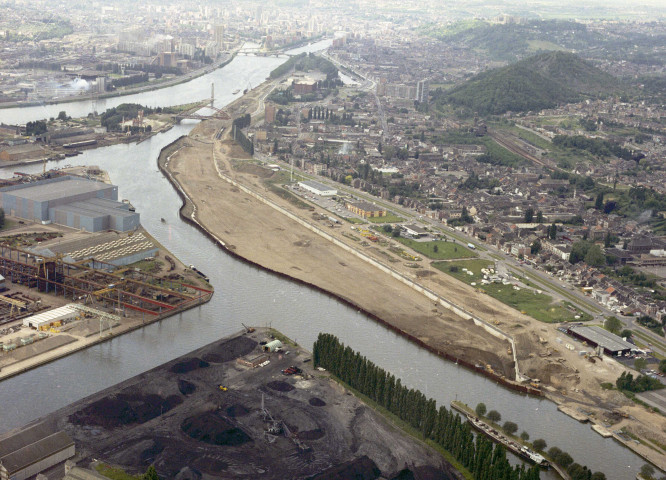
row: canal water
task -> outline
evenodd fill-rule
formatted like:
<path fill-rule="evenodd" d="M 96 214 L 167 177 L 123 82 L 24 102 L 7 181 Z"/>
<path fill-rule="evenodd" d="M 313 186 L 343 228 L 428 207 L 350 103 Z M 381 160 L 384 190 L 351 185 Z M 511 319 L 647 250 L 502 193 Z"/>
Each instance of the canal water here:
<path fill-rule="evenodd" d="M 309 349 L 320 331 L 332 333 L 377 364 L 402 379 L 404 384 L 419 389 L 442 405 L 457 399 L 473 406 L 482 401 L 502 414 L 502 419 L 514 421 L 534 439 L 540 438 L 571 453 L 577 462 L 605 473 L 610 480 L 633 479 L 644 461 L 612 440 L 602 438 L 590 429 L 557 411 L 554 403 L 506 390 L 488 379 L 430 354 L 331 297 L 250 266 L 227 255 L 196 229 L 178 218 L 181 200 L 156 166 L 157 156 L 163 147 L 190 131 L 194 124 L 185 122 L 138 145 L 118 145 L 87 151 L 83 155 L 57 163 L 49 163 L 49 168 L 66 163 L 96 165 L 108 171 L 113 182 L 119 186 L 119 196 L 130 200 L 141 215 L 142 225 L 186 264 L 194 264 L 210 277 L 216 293 L 209 303 L 56 361 L 0 383 L 0 432 L 19 426 L 75 401 L 242 329 L 241 322 L 250 325 L 275 327 Z M 224 85 L 229 92 L 249 79 L 257 84 L 282 60 L 269 57 L 239 57 L 226 67 L 212 74 L 217 85 Z M 170 94 L 163 93 L 164 105 L 189 101 L 193 81 L 176 87 Z M 151 92 L 132 100 L 144 104 L 158 92 Z M 21 171 L 38 173 L 42 165 L 22 166 Z M 16 168 L 0 169 L 0 176 L 9 177 Z M 203 78 L 200 88 L 203 92 L 211 80 Z M 553 473 L 543 473 L 542 478 L 554 478 Z M 195 93 L 191 99 L 202 99 L 201 93 Z"/>

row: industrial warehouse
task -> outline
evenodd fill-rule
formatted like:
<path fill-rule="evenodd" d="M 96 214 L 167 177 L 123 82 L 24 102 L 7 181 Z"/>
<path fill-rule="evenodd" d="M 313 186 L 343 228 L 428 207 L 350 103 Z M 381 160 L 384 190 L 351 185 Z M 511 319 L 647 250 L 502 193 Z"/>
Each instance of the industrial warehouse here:
<path fill-rule="evenodd" d="M 332 196 L 337 195 L 337 189 L 332 188 L 325 185 L 319 182 L 308 180 L 299 182 L 299 186 L 304 189 L 314 194 L 321 196 Z"/>
<path fill-rule="evenodd" d="M 612 356 L 620 356 L 628 354 L 633 350 L 636 350 L 636 346 L 630 343 L 602 328 L 597 326 L 572 325 L 567 329 L 567 333 L 578 339 L 586 342 L 594 347 L 601 347 L 606 354 Z"/>
<path fill-rule="evenodd" d="M 91 232 L 97 232 L 110 229 L 124 232 L 136 229 L 140 224 L 139 214 L 130 210 L 129 204 L 118 201 L 118 187 L 85 178 L 68 175 L 29 183 L 14 185 L 0 189 L 0 205 L 8 215 L 43 223 L 54 223 Z"/>
<path fill-rule="evenodd" d="M 173 258 L 140 226 L 139 217 L 128 200 L 118 201 L 118 186 L 88 179 L 88 169 L 81 178 L 72 173 L 48 179 L 22 176 L 0 191 L 0 204 L 14 221 L 0 239 L 0 364 L 0 380 L 61 356 L 209 301 L 213 293 L 204 276 Z M 10 457 L 3 464 L 9 478 L 19 478 L 15 472 L 24 468 Z"/>
<path fill-rule="evenodd" d="M 63 431 L 58 431 L 46 423 L 40 423 L 11 434 L 0 440 L 0 480 L 23 480 L 34 476 L 74 456 L 75 452 L 75 445 L 71 438 Z"/>

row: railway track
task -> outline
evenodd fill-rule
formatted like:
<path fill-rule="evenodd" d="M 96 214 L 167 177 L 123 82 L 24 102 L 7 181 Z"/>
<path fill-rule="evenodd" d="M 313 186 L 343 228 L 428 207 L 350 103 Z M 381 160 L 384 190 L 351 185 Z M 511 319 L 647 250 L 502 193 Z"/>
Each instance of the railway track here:
<path fill-rule="evenodd" d="M 517 145 L 509 138 L 505 135 L 493 130 L 488 129 L 488 135 L 501 146 L 509 151 L 526 159 L 536 164 L 552 170 L 557 170 L 565 172 L 565 170 L 544 161 L 531 154 L 524 149 Z"/>

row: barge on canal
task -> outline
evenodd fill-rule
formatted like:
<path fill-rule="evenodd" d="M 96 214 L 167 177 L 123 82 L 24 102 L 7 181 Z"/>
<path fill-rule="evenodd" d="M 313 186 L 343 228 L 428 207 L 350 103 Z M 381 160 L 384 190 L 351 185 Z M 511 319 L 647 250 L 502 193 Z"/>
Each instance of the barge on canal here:
<path fill-rule="evenodd" d="M 467 420 L 473 428 L 487 436 L 493 441 L 502 445 L 511 452 L 524 459 L 541 467 L 547 469 L 552 465 L 540 454 L 532 450 L 526 446 L 520 444 L 504 435 L 493 427 L 482 420 L 466 411 L 454 402 L 450 402 L 452 407 L 465 415 Z"/>

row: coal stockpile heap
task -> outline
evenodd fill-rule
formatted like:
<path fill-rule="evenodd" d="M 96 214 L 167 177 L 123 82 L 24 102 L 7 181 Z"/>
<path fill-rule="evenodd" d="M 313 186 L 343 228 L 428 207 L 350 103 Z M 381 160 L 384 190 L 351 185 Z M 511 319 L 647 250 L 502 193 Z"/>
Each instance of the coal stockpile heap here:
<path fill-rule="evenodd" d="M 170 372 L 175 373 L 187 373 L 196 370 L 200 368 L 206 368 L 210 366 L 209 363 L 198 358 L 189 358 L 175 364 L 170 368 Z"/>
<path fill-rule="evenodd" d="M 200 415 L 187 418 L 181 425 L 181 429 L 192 438 L 199 441 L 210 444 L 224 446 L 231 446 L 240 445 L 253 440 L 242 430 L 232 425 L 225 419 L 219 416 L 214 412 L 207 412 Z"/>
<path fill-rule="evenodd" d="M 87 468 L 96 458 L 121 467 L 131 474 L 145 472 L 148 465 L 154 465 L 160 478 L 180 480 L 213 480 L 231 478 L 278 480 L 300 478 L 376 480 L 381 469 L 383 478 L 391 479 L 398 475 L 397 468 L 408 465 L 416 480 L 439 480 L 444 477 L 418 475 L 414 465 L 430 465 L 442 471 L 442 458 L 409 437 L 398 434 L 355 398 L 314 370 L 309 354 L 293 345 L 290 355 L 261 352 L 260 342 L 265 342 L 273 332 L 258 328 L 254 335 L 247 333 L 228 340 L 219 340 L 54 413 L 55 421 L 71 435 L 81 453 L 79 465 Z M 252 368 L 237 358 L 264 358 L 261 367 Z M 295 365 L 298 372 L 291 375 L 283 374 L 290 365 Z"/>
<path fill-rule="evenodd" d="M 203 358 L 206 362 L 217 363 L 222 363 L 234 360 L 239 357 L 245 356 L 253 351 L 258 344 L 257 342 L 246 336 L 241 336 L 220 343 L 210 352 L 203 356 Z"/>
<path fill-rule="evenodd" d="M 159 439 L 154 441 L 152 446 L 142 451 L 140 455 L 140 458 L 143 464 L 148 465 L 154 463 L 156 457 L 164 451 L 165 447 Z"/>
<path fill-rule="evenodd" d="M 110 429 L 131 424 L 142 424 L 167 412 L 183 402 L 182 398 L 176 395 L 172 395 L 165 398 L 155 394 L 144 395 L 135 393 L 120 393 L 120 394 L 103 398 L 91 404 L 82 410 L 77 412 L 70 416 L 70 423 L 81 425 L 95 425 Z"/>
<path fill-rule="evenodd" d="M 233 418 L 237 417 L 241 417 L 245 416 L 249 414 L 249 410 L 245 407 L 244 406 L 239 404 L 236 404 L 231 406 L 226 409 L 226 412 L 228 416 Z"/>
<path fill-rule="evenodd" d="M 196 386 L 192 383 L 182 379 L 178 379 L 178 388 L 180 392 L 184 395 L 189 395 L 195 392 L 196 390 Z"/>
<path fill-rule="evenodd" d="M 328 469 L 314 476 L 308 478 L 308 480 L 345 480 L 349 479 L 362 480 L 375 480 L 382 474 L 375 462 L 365 455 L 359 458 Z"/>
<path fill-rule="evenodd" d="M 285 382 L 281 381 L 273 381 L 266 384 L 271 389 L 275 391 L 284 392 L 288 392 L 293 391 L 295 387 Z"/>

